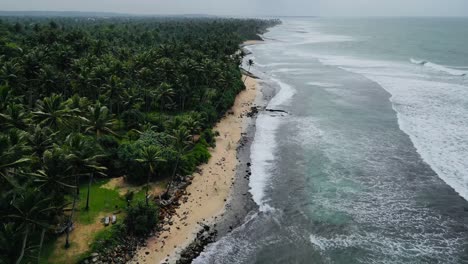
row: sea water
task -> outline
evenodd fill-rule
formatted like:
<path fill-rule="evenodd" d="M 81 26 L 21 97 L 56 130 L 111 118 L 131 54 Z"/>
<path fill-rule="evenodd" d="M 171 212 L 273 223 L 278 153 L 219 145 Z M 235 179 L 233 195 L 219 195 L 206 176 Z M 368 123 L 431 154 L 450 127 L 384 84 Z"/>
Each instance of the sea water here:
<path fill-rule="evenodd" d="M 243 224 L 208 247 L 193 263 L 468 263 L 468 19 L 456 18 L 352 18 L 346 19 L 304 18 L 288 18 L 265 35 L 266 43 L 249 47 L 254 61 L 253 71 L 263 78 L 262 85 L 277 89 L 277 94 L 268 104 L 267 108 L 287 111 L 288 114 L 260 113 L 257 119 L 255 137 L 251 148 L 252 174 L 250 178 L 250 192 L 258 207 L 246 217 Z"/>

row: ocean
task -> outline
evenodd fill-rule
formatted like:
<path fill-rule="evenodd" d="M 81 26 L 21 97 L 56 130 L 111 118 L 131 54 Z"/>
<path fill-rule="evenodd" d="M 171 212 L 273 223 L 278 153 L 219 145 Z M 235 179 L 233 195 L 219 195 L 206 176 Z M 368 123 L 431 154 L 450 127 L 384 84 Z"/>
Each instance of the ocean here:
<path fill-rule="evenodd" d="M 252 71 L 260 77 L 262 89 L 276 89 L 276 95 L 268 102 L 267 109 L 284 110 L 288 113 L 261 112 L 257 117 L 254 137 L 250 151 L 251 162 L 250 193 L 256 206 L 234 230 L 207 247 L 194 263 L 458 263 L 468 263 L 468 18 L 283 18 L 283 24 L 273 28 L 264 35 L 265 43 L 247 47 L 253 53 L 247 57 L 255 62 Z"/>

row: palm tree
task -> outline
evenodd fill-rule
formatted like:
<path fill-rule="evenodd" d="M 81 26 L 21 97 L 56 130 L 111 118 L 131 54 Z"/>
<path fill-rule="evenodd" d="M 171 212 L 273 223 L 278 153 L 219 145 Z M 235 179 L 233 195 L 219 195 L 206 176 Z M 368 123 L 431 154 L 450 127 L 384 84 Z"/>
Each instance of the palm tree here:
<path fill-rule="evenodd" d="M 0 112 L 3 112 L 11 101 L 15 99 L 16 98 L 12 95 L 10 87 L 9 87 L 6 85 L 0 85 Z"/>
<path fill-rule="evenodd" d="M 0 254 L 3 256 L 0 260 L 0 264 L 7 264 L 14 263 L 17 259 L 18 250 L 22 245 L 22 239 L 21 234 L 19 234 L 18 225 L 12 222 L 7 223 L 0 223 Z"/>
<path fill-rule="evenodd" d="M 8 136 L 0 135 L 0 177 L 9 181 L 9 174 L 32 160 L 24 155 L 24 153 L 27 148 L 24 141 L 24 133 L 19 133 L 16 131 L 10 131 L 10 134 Z"/>
<path fill-rule="evenodd" d="M 173 170 L 170 183 L 169 183 L 163 196 L 167 198 L 168 196 L 169 191 L 173 184 L 180 160 L 182 156 L 186 151 L 191 144 L 192 143 L 190 134 L 186 128 L 182 126 L 178 129 L 173 130 L 172 139 L 173 137 L 173 142 L 176 152 L 176 161 Z"/>
<path fill-rule="evenodd" d="M 50 97 L 46 97 L 41 101 L 38 102 L 37 111 L 32 112 L 34 119 L 38 121 L 41 125 L 49 127 L 55 130 L 57 130 L 60 126 L 64 125 L 68 126 L 70 120 L 73 116 L 73 110 L 69 109 L 66 102 L 64 102 L 62 96 L 53 93 Z"/>
<path fill-rule="evenodd" d="M 147 166 L 148 168 L 147 180 L 146 185 L 146 205 L 148 205 L 149 198 L 148 194 L 149 190 L 149 184 L 151 176 L 154 175 L 156 168 L 157 164 L 161 162 L 164 162 L 165 160 L 161 158 L 160 149 L 155 146 L 148 146 L 143 149 L 141 153 L 141 158 L 135 160 Z"/>
<path fill-rule="evenodd" d="M 20 104 L 12 103 L 8 105 L 3 113 L 0 113 L 0 124 L 3 123 L 7 126 L 5 127 L 15 128 L 19 129 L 24 130 L 28 127 L 29 120 L 28 115 L 25 110 L 23 106 Z"/>
<path fill-rule="evenodd" d="M 249 59 L 248 61 L 249 71 L 248 69 L 249 73 L 251 68 L 254 64 L 254 61 L 251 59 Z"/>
<path fill-rule="evenodd" d="M 23 237 L 20 254 L 15 264 L 20 264 L 24 256 L 30 233 L 37 227 L 46 228 L 44 229 L 50 228 L 47 222 L 48 220 L 49 212 L 56 208 L 50 205 L 50 198 L 42 198 L 41 193 L 34 189 L 26 189 L 21 191 L 16 199 L 11 203 L 13 212 L 3 217 L 19 224 Z"/>
<path fill-rule="evenodd" d="M 89 103 L 88 99 L 84 97 L 81 97 L 77 94 L 72 95 L 67 101 L 68 106 L 69 105 L 70 109 L 73 109 L 72 115 L 73 117 L 73 129 L 77 129 L 77 132 L 81 132 L 82 128 L 82 124 L 87 121 L 87 119 L 83 117 L 83 113 L 82 109 L 87 109 L 89 105 Z"/>
<path fill-rule="evenodd" d="M 54 140 L 54 138 L 58 132 L 53 132 L 47 127 L 42 127 L 38 125 L 37 125 L 33 127 L 32 127 L 30 132 L 28 132 L 27 141 L 32 150 L 32 155 L 35 155 L 37 157 L 42 157 L 45 151 L 52 148 Z"/>
<path fill-rule="evenodd" d="M 37 188 L 46 192 L 48 192 L 50 197 L 54 197 L 54 193 L 64 193 L 66 188 L 74 189 L 76 185 L 71 185 L 67 183 L 69 181 L 66 179 L 73 176 L 66 176 L 66 172 L 58 171 L 58 168 L 52 168 L 46 165 L 40 170 L 39 170 L 34 173 L 30 173 L 31 176 L 34 177 L 34 183 L 37 184 Z"/>
<path fill-rule="evenodd" d="M 96 148 L 95 144 L 81 134 L 70 134 L 65 141 L 66 145 L 64 147 L 65 151 L 68 153 L 65 158 L 69 162 L 72 173 L 75 178 L 75 183 L 76 187 L 77 195 L 79 195 L 79 177 L 84 175 L 89 174 L 89 179 L 87 201 L 86 209 L 89 209 L 89 191 L 92 180 L 95 172 L 105 175 L 102 172 L 106 170 L 106 168 L 99 165 L 100 164 L 96 161 L 104 155 L 98 154 L 99 148 Z"/>
<path fill-rule="evenodd" d="M 88 116 L 85 122 L 86 125 L 85 132 L 94 132 L 97 138 L 104 134 L 111 134 L 117 136 L 117 135 L 112 129 L 113 123 L 112 114 L 110 114 L 109 110 L 106 106 L 102 106 L 100 102 L 96 102 L 95 106 L 90 106 L 88 110 L 89 110 Z"/>
<path fill-rule="evenodd" d="M 105 176 L 107 175 L 103 172 L 108 169 L 107 168 L 103 166 L 99 166 L 96 162 L 96 164 L 88 165 L 89 168 L 93 170 L 93 171 L 89 173 L 89 179 L 87 189 L 87 194 L 85 210 L 89 210 L 90 192 L 91 187 L 95 173 L 97 173 L 103 176 Z"/>
<path fill-rule="evenodd" d="M 254 64 L 254 61 L 251 59 L 249 59 L 247 63 L 249 67 L 248 72 L 250 73 L 251 68 Z M 246 81 L 248 76 L 246 74 L 246 76 L 244 80 L 244 85 Z"/>
<path fill-rule="evenodd" d="M 174 90 L 172 88 L 168 83 L 164 82 L 163 82 L 155 92 L 156 101 L 158 102 L 160 109 L 161 114 L 167 105 L 167 104 L 173 102 L 173 98 L 175 94 Z"/>
<path fill-rule="evenodd" d="M 66 176 L 64 172 L 57 169 L 59 168 L 54 168 L 44 165 L 45 167 L 35 173 L 29 174 L 35 178 L 34 183 L 36 183 L 39 190 L 41 190 L 45 193 L 48 193 L 48 196 L 52 199 L 51 202 L 54 203 L 62 203 L 62 201 L 55 201 L 58 197 L 62 197 L 62 196 L 66 189 L 73 189 L 76 187 L 67 183 L 67 178 L 71 177 L 73 176 Z M 38 260 L 40 259 L 46 228 L 43 227 L 41 233 L 39 248 L 38 253 Z"/>
<path fill-rule="evenodd" d="M 186 129 L 187 127 L 188 132 L 190 135 L 194 135 L 198 134 L 201 128 L 201 124 L 199 120 L 201 120 L 201 117 L 199 116 L 195 116 L 198 118 L 191 117 L 193 116 L 188 116 L 182 123 L 182 124 Z"/>

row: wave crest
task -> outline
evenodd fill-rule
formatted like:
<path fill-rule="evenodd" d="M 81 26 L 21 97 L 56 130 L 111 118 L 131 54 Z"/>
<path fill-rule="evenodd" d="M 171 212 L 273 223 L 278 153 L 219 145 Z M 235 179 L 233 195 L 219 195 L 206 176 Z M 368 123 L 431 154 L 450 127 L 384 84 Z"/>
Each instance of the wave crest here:
<path fill-rule="evenodd" d="M 466 76 L 468 73 L 468 71 L 464 71 L 457 69 L 454 67 L 441 65 L 424 60 L 419 60 L 411 58 L 410 61 L 411 63 L 431 68 L 431 69 L 450 74 L 450 75 L 459 76 Z"/>

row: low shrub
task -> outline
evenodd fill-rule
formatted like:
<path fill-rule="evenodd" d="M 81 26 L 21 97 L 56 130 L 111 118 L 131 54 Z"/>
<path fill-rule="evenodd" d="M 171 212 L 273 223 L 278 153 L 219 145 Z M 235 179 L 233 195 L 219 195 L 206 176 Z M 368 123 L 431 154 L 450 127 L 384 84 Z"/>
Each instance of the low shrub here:
<path fill-rule="evenodd" d="M 158 212 L 157 207 L 152 204 L 146 205 L 142 200 L 137 203 L 129 206 L 127 210 L 127 215 L 124 222 L 127 228 L 127 231 L 135 235 L 140 236 L 146 234 L 152 230 L 156 226 L 157 222 L 157 218 Z"/>

